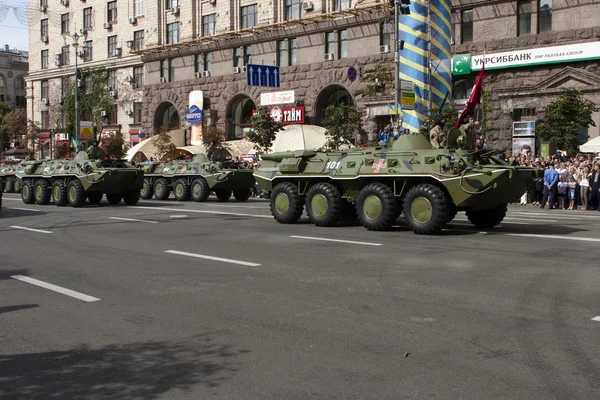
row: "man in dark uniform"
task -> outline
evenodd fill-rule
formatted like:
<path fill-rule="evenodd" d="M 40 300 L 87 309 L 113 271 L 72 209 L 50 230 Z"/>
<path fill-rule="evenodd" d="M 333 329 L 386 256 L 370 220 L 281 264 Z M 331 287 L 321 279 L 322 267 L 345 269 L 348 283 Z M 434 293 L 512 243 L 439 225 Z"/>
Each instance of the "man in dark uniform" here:
<path fill-rule="evenodd" d="M 98 140 L 94 140 L 92 144 L 87 150 L 88 157 L 91 159 L 104 159 L 105 157 L 105 152 L 99 146 Z"/>

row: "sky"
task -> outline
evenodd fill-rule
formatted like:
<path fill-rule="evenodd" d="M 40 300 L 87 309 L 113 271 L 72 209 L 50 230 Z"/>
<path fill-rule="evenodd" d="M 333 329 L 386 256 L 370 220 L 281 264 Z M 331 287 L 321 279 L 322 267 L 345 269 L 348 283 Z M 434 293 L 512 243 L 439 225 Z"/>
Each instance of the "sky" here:
<path fill-rule="evenodd" d="M 6 44 L 12 49 L 16 48 L 20 50 L 29 50 L 28 31 L 27 25 L 20 22 L 15 15 L 15 8 L 19 10 L 21 15 L 24 15 L 24 13 L 27 8 L 27 3 L 19 0 L 0 0 L 0 47 L 4 48 Z"/>

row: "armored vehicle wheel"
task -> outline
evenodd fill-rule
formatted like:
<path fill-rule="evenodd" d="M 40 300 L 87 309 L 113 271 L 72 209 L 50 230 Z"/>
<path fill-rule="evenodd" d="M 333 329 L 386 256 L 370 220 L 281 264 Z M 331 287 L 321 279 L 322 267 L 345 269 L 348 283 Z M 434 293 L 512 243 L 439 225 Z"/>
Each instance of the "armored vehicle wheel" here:
<path fill-rule="evenodd" d="M 14 182 L 13 187 L 14 185 L 14 192 L 19 193 L 21 192 L 22 185 L 21 185 L 20 181 L 16 178 L 14 178 Z"/>
<path fill-rule="evenodd" d="M 40 205 L 46 205 L 50 203 L 51 197 L 51 189 L 48 181 L 44 179 L 38 179 L 34 185 L 34 193 L 35 201 Z"/>
<path fill-rule="evenodd" d="M 356 208 L 358 216 L 363 226 L 369 230 L 378 231 L 385 231 L 390 229 L 394 223 L 398 215 L 398 211 L 396 206 L 396 202 L 392 189 L 381 183 L 372 183 L 363 187 L 358 196 Z"/>
<path fill-rule="evenodd" d="M 141 192 L 139 191 L 130 191 L 132 192 L 128 192 L 123 195 L 123 200 L 127 205 L 132 206 L 136 205 L 138 203 L 141 196 Z"/>
<path fill-rule="evenodd" d="M 116 205 L 120 203 L 123 197 L 121 194 L 108 194 L 107 192 L 106 197 L 108 202 L 112 205 Z"/>
<path fill-rule="evenodd" d="M 337 224 L 341 218 L 343 211 L 344 204 L 338 189 L 330 183 L 321 182 L 312 186 L 308 191 L 306 195 L 306 212 L 311 222 L 318 226 L 333 226 Z"/>
<path fill-rule="evenodd" d="M 270 209 L 273 216 L 279 223 L 290 224 L 296 223 L 300 218 L 303 212 L 304 201 L 304 197 L 299 195 L 297 186 L 288 182 L 282 182 L 275 186 L 270 196 Z"/>
<path fill-rule="evenodd" d="M 68 203 L 67 192 L 67 188 L 62 180 L 58 180 L 53 183 L 52 189 L 52 200 L 56 206 L 64 206 Z"/>
<path fill-rule="evenodd" d="M 200 177 L 191 182 L 191 196 L 194 201 L 199 202 L 203 202 L 207 200 L 210 194 L 210 189 L 208 184 L 204 178 Z"/>
<path fill-rule="evenodd" d="M 233 195 L 236 200 L 236 201 L 243 202 L 249 199 L 252 194 L 252 190 L 249 188 L 245 189 L 233 190 Z"/>
<path fill-rule="evenodd" d="M 448 223 L 450 216 L 450 210 L 449 201 L 443 191 L 435 185 L 429 184 L 419 184 L 409 190 L 404 200 L 404 217 L 410 229 L 417 234 L 424 234 L 428 235 L 439 234 L 443 228 Z"/>
<path fill-rule="evenodd" d="M 86 198 L 86 194 L 82 184 L 79 180 L 75 179 L 69 182 L 67 186 L 67 195 L 69 203 L 73 207 L 82 207 L 85 203 Z"/>
<path fill-rule="evenodd" d="M 142 188 L 140 193 L 140 197 L 143 199 L 151 199 L 153 195 L 153 186 L 150 178 L 144 178 Z"/>
<path fill-rule="evenodd" d="M 22 189 L 21 191 L 22 199 L 25 204 L 34 204 L 35 202 L 34 191 L 34 187 L 33 183 L 31 179 L 28 179 L 23 181 Z"/>
<path fill-rule="evenodd" d="M 87 192 L 87 198 L 91 204 L 99 204 L 103 197 L 103 192 Z"/>
<path fill-rule="evenodd" d="M 6 193 L 13 193 L 14 189 L 14 181 L 12 177 L 6 177 L 4 180 L 4 188 L 3 188 Z"/>
<path fill-rule="evenodd" d="M 494 227 L 501 223 L 506 215 L 507 211 L 507 204 L 501 204 L 495 208 L 487 210 L 474 210 L 466 211 L 466 214 L 470 222 L 478 228 L 481 229 L 489 229 Z"/>
<path fill-rule="evenodd" d="M 218 200 L 224 202 L 224 201 L 228 201 L 231 198 L 232 192 L 233 191 L 221 189 L 219 190 L 215 190 L 215 194 Z"/>
<path fill-rule="evenodd" d="M 153 187 L 154 195 L 157 200 L 166 200 L 169 198 L 170 192 L 168 181 L 164 178 L 158 178 L 155 182 Z"/>
<path fill-rule="evenodd" d="M 190 186 L 184 178 L 180 178 L 174 183 L 173 190 L 176 199 L 180 201 L 188 201 L 191 197 L 191 188 Z"/>

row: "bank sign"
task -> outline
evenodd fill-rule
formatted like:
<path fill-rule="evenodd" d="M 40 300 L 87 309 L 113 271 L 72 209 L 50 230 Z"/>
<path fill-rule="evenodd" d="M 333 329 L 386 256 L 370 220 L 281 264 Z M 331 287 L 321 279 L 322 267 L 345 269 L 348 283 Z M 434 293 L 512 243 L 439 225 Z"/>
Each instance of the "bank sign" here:
<path fill-rule="evenodd" d="M 560 63 L 600 59 L 600 42 L 591 42 L 589 43 L 584 43 L 525 50 L 488 54 L 485 55 L 485 70 L 491 70 L 509 68 L 525 67 L 545 64 Z M 480 71 L 484 60 L 484 55 L 458 54 L 452 58 L 452 71 L 453 75 L 467 75 L 474 71 Z"/>

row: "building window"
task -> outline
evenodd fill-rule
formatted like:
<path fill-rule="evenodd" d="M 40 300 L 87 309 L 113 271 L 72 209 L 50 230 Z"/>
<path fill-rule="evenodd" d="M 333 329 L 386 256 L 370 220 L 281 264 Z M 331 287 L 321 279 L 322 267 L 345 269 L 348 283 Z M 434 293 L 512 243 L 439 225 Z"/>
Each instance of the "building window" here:
<path fill-rule="evenodd" d="M 348 45 L 347 30 L 342 30 L 338 32 L 338 48 L 339 52 L 338 57 L 340 59 L 349 57 L 348 56 Z"/>
<path fill-rule="evenodd" d="M 0 74 L 0 102 L 5 102 L 5 92 L 6 90 L 5 85 L 5 79 Z"/>
<path fill-rule="evenodd" d="M 61 49 L 61 65 L 69 65 L 70 61 L 69 56 L 69 46 L 63 46 Z"/>
<path fill-rule="evenodd" d="M 107 120 L 107 124 L 112 125 L 116 125 L 118 122 L 118 112 L 116 104 L 115 106 L 111 112 L 109 114 L 108 112 Z"/>
<path fill-rule="evenodd" d="M 169 59 L 168 61 L 169 73 L 169 80 L 170 82 L 175 80 L 175 62 L 173 59 Z"/>
<path fill-rule="evenodd" d="M 41 114 L 41 124 L 40 128 L 44 130 L 49 129 L 49 112 L 47 111 L 42 111 Z"/>
<path fill-rule="evenodd" d="M 210 70 L 205 68 L 207 68 L 207 55 L 209 55 L 209 53 L 205 53 L 201 54 L 197 54 L 195 57 L 195 72 L 197 73 L 201 73 L 205 71 L 209 71 Z"/>
<path fill-rule="evenodd" d="M 258 24 L 257 19 L 258 19 L 257 14 L 257 5 L 255 4 L 250 6 L 241 7 L 241 21 L 240 25 L 242 29 L 252 27 Z"/>
<path fill-rule="evenodd" d="M 391 30 L 393 29 L 392 24 L 386 23 L 382 23 L 380 26 L 380 46 L 386 45 L 390 46 L 391 42 L 390 33 L 391 35 Z"/>
<path fill-rule="evenodd" d="M 178 4 L 178 0 L 166 0 L 166 8 L 169 9 L 178 7 L 179 3 Z"/>
<path fill-rule="evenodd" d="M 243 47 L 233 48 L 233 67 L 242 67 L 243 51 Z"/>
<path fill-rule="evenodd" d="M 117 21 L 117 1 L 112 1 L 107 3 L 107 22 L 112 23 L 118 22 Z"/>
<path fill-rule="evenodd" d="M 173 23 L 167 24 L 167 44 L 171 44 L 176 43 L 179 41 L 179 27 L 180 23 L 179 22 L 175 22 Z"/>
<path fill-rule="evenodd" d="M 63 98 L 69 94 L 70 84 L 70 79 L 66 77 L 62 77 L 61 80 L 61 98 Z"/>
<path fill-rule="evenodd" d="M 117 51 L 117 36 L 115 35 L 113 36 L 108 37 L 108 57 L 111 57 L 116 55 Z"/>
<path fill-rule="evenodd" d="M 461 13 L 461 43 L 469 42 L 473 42 L 473 10 L 471 9 L 469 10 L 463 10 Z"/>
<path fill-rule="evenodd" d="M 18 107 L 25 107 L 26 105 L 26 86 L 24 78 L 22 76 L 18 76 L 15 80 L 15 105 Z"/>
<path fill-rule="evenodd" d="M 134 37 L 133 50 L 139 50 L 143 48 L 144 44 L 144 30 L 134 31 Z"/>
<path fill-rule="evenodd" d="M 144 15 L 143 8 L 143 0 L 133 0 L 133 4 L 134 14 L 135 17 L 139 17 Z"/>
<path fill-rule="evenodd" d="M 83 29 L 86 30 L 91 30 L 92 28 L 92 7 L 88 7 L 83 10 Z"/>
<path fill-rule="evenodd" d="M 144 77 L 143 66 L 133 67 L 133 82 L 137 84 L 139 88 L 140 87 L 144 85 Z"/>
<path fill-rule="evenodd" d="M 538 33 L 548 32 L 552 31 L 552 0 L 538 0 Z"/>
<path fill-rule="evenodd" d="M 41 69 L 47 69 L 48 67 L 48 58 L 49 50 L 42 50 L 41 53 Z"/>
<path fill-rule="evenodd" d="M 61 34 L 69 34 L 69 14 L 67 13 L 61 15 Z"/>
<path fill-rule="evenodd" d="M 107 74 L 108 75 L 107 82 L 108 89 L 109 91 L 113 91 L 116 90 L 116 70 L 109 70 Z"/>
<path fill-rule="evenodd" d="M 90 74 L 88 74 L 84 76 L 84 89 L 85 93 L 91 93 L 93 88 L 93 84 L 92 77 Z"/>
<path fill-rule="evenodd" d="M 451 38 L 451 43 L 449 44 L 454 45 L 455 43 L 455 39 L 456 33 L 455 35 L 456 25 L 456 15 L 453 11 L 451 14 L 451 35 L 450 40 Z"/>
<path fill-rule="evenodd" d="M 333 54 L 334 52 L 335 40 L 335 36 L 334 32 L 326 32 L 325 35 L 325 53 L 328 54 Z"/>
<path fill-rule="evenodd" d="M 42 80 L 41 83 L 41 98 L 45 98 L 48 99 L 49 97 L 49 81 L 47 80 Z"/>
<path fill-rule="evenodd" d="M 523 1 L 518 1 L 517 6 L 517 36 L 521 36 L 531 34 L 531 18 L 532 14 L 531 1 L 529 0 Z"/>
<path fill-rule="evenodd" d="M 168 60 L 162 60 L 161 63 L 161 78 L 166 78 L 168 82 L 174 81 L 175 79 L 175 67 L 174 60 L 170 59 Z"/>
<path fill-rule="evenodd" d="M 141 102 L 134 102 L 133 109 L 133 123 L 136 124 L 141 124 L 142 122 L 143 103 Z"/>
<path fill-rule="evenodd" d="M 44 19 L 40 21 L 40 33 L 41 37 L 46 37 L 46 39 L 49 35 L 48 26 L 48 19 Z"/>
<path fill-rule="evenodd" d="M 302 1 L 300 0 L 285 0 L 284 20 L 288 20 L 297 19 L 301 17 L 301 7 Z"/>
<path fill-rule="evenodd" d="M 340 10 L 350 8 L 352 7 L 352 1 L 350 0 L 335 0 L 334 3 L 334 10 Z"/>
<path fill-rule="evenodd" d="M 83 51 L 84 52 L 83 61 L 92 61 L 93 57 L 93 41 L 89 40 L 84 42 Z"/>
<path fill-rule="evenodd" d="M 213 14 L 207 15 L 202 17 L 202 34 L 203 36 L 207 36 L 214 35 L 216 31 L 216 15 L 214 12 Z"/>
<path fill-rule="evenodd" d="M 293 39 L 277 41 L 277 66 L 287 66 L 296 65 L 297 49 L 297 39 Z"/>

